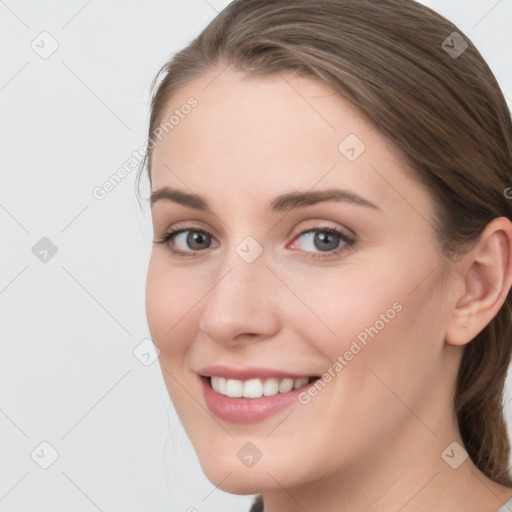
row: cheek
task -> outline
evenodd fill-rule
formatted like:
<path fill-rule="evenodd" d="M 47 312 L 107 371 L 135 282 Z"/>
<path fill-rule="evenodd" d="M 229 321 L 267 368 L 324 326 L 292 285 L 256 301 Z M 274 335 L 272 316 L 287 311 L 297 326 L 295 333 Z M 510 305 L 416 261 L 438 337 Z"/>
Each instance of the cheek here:
<path fill-rule="evenodd" d="M 397 256 L 383 264 L 364 265 L 365 272 L 331 271 L 327 277 L 303 274 L 293 290 L 306 303 L 316 315 L 299 313 L 299 304 L 290 314 L 296 319 L 295 328 L 330 364 L 331 372 L 338 374 L 348 368 L 352 378 L 346 380 L 347 385 L 357 390 L 364 380 L 368 384 L 368 369 L 374 369 L 376 374 L 380 368 L 388 380 L 401 387 L 403 381 L 396 372 L 416 376 L 428 373 L 441 349 L 443 337 L 443 298 L 437 289 L 438 277 L 436 273 L 424 280 L 425 274 L 433 267 L 421 265 L 417 267 L 411 262 L 401 262 Z M 341 366 L 335 364 L 340 355 L 342 359 Z"/>
<path fill-rule="evenodd" d="M 396 279 L 383 276 L 382 269 L 376 269 L 377 276 L 366 271 L 359 271 L 354 267 L 353 271 L 343 268 L 326 270 L 322 272 L 300 272 L 299 277 L 285 276 L 284 280 L 292 282 L 295 295 L 301 300 L 288 303 L 289 325 L 295 325 L 298 332 L 330 360 L 334 361 L 338 355 L 349 349 L 354 339 L 363 347 L 372 339 L 383 336 L 392 324 L 399 324 L 404 295 L 401 291 L 401 283 Z"/>
<path fill-rule="evenodd" d="M 169 354 L 174 356 L 185 351 L 191 336 L 186 334 L 197 328 L 197 320 L 194 308 L 206 291 L 200 287 L 200 281 L 190 278 L 190 275 L 168 265 L 162 256 L 153 253 L 149 263 L 146 284 L 146 312 L 148 325 L 153 342 L 158 346 L 164 359 Z"/>

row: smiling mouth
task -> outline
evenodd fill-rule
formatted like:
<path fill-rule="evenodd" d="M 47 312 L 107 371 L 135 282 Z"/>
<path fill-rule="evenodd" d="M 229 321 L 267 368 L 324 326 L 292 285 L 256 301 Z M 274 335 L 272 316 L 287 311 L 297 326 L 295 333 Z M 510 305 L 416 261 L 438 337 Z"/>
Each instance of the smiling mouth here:
<path fill-rule="evenodd" d="M 319 379 L 317 376 L 300 378 L 266 378 L 264 379 L 256 378 L 245 380 L 229 379 L 224 377 L 216 376 L 206 377 L 202 377 L 213 390 L 218 393 L 225 396 L 235 398 L 261 398 L 265 396 L 272 396 L 280 394 L 285 394 L 298 389 L 305 387 Z"/>

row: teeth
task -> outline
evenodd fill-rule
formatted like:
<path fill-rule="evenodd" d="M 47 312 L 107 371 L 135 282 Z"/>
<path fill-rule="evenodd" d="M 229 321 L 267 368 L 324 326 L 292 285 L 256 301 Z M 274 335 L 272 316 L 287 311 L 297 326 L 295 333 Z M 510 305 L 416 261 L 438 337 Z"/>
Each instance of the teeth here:
<path fill-rule="evenodd" d="M 294 382 L 294 386 L 293 384 L 294 389 L 298 389 L 298 388 L 303 386 L 309 383 L 311 379 L 307 378 L 302 378 L 304 379 L 295 379 Z"/>
<path fill-rule="evenodd" d="M 263 384 L 261 380 L 256 378 L 256 379 L 247 380 L 243 384 L 243 394 L 242 392 L 243 397 L 252 398 L 257 398 L 263 396 Z M 240 381 L 236 381 L 238 382 L 243 383 Z"/>
<path fill-rule="evenodd" d="M 226 395 L 230 397 L 242 397 L 243 393 L 243 388 L 244 386 L 242 381 L 232 379 L 228 379 L 226 383 Z"/>
<path fill-rule="evenodd" d="M 288 378 L 280 379 L 274 378 L 270 378 L 263 380 L 256 378 L 244 381 L 216 376 L 212 376 L 210 379 L 212 387 L 215 391 L 226 396 L 231 397 L 259 398 L 263 396 L 272 396 L 281 393 L 286 393 L 304 386 L 310 382 L 310 378 L 300 378 L 296 379 Z"/>
<path fill-rule="evenodd" d="M 279 380 L 275 378 L 267 378 L 263 384 L 263 395 L 266 396 L 272 396 L 278 393 L 279 389 Z"/>
<path fill-rule="evenodd" d="M 279 385 L 279 392 L 282 393 L 286 393 L 292 390 L 294 386 L 294 379 L 288 378 L 284 378 Z"/>

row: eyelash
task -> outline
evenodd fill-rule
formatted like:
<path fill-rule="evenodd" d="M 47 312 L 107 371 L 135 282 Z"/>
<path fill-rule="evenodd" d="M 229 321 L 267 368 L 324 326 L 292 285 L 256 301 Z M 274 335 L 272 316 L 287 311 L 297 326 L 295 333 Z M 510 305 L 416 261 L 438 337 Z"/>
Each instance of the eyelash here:
<path fill-rule="evenodd" d="M 298 234 L 295 238 L 298 238 L 303 235 L 313 232 L 327 233 L 336 235 L 345 244 L 341 247 L 324 253 L 320 252 L 307 252 L 309 258 L 317 258 L 323 259 L 339 255 L 342 252 L 354 246 L 357 241 L 353 238 L 348 236 L 338 229 L 330 227 L 318 227 L 308 229 Z M 198 229 L 194 229 L 191 227 L 171 230 L 158 237 L 154 244 L 168 244 L 174 237 L 183 232 L 191 231 L 205 235 L 210 234 L 205 231 Z M 195 257 L 199 251 L 185 252 L 169 247 L 171 254 L 180 257 Z M 326 254 L 329 256 L 324 256 L 321 254 Z"/>

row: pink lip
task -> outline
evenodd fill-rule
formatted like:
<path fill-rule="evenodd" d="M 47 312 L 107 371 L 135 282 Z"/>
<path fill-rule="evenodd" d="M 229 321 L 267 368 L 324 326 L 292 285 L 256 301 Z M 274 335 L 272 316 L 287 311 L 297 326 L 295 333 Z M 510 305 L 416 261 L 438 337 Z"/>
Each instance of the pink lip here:
<path fill-rule="evenodd" d="M 202 387 L 205 401 L 208 408 L 219 419 L 235 423 L 244 423 L 246 424 L 261 421 L 275 414 L 298 401 L 298 395 L 308 389 L 308 387 L 314 385 L 314 381 L 310 384 L 286 393 L 281 393 L 271 396 L 264 396 L 259 398 L 228 397 L 213 390 L 208 381 L 209 379 L 203 376 L 198 376 Z"/>
<path fill-rule="evenodd" d="M 314 375 L 298 374 L 284 372 L 267 368 L 258 368 L 254 367 L 243 369 L 232 368 L 220 365 L 216 365 L 203 368 L 197 372 L 201 376 L 217 376 L 239 380 L 248 380 L 254 378 L 259 378 L 264 379 L 274 377 L 282 379 L 287 378 L 291 378 L 295 379 L 312 377 Z"/>

